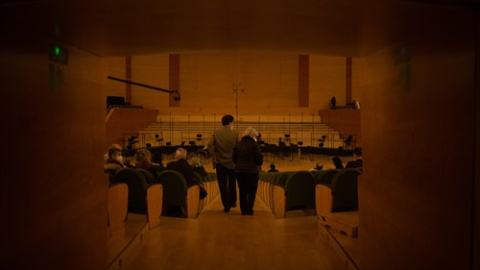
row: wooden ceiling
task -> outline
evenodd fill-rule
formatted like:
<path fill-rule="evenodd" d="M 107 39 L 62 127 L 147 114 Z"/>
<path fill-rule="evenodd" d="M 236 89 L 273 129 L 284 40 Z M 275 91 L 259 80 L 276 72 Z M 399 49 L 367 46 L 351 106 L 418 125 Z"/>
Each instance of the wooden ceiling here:
<path fill-rule="evenodd" d="M 117 56 L 159 53 L 175 53 L 197 51 L 275 51 L 350 56 L 361 56 L 382 48 L 402 38 L 402 33 L 415 29 L 415 25 L 420 18 L 404 19 L 413 16 L 423 15 L 425 11 L 443 11 L 452 7 L 413 3 L 409 1 L 361 0 L 250 0 L 236 1 L 214 0 L 203 1 L 187 0 L 72 0 L 68 1 L 56 0 L 39 0 L 35 1 L 11 1 L 0 6 L 1 33 L 3 37 L 16 37 L 22 35 L 25 31 L 48 36 L 55 40 L 67 43 L 100 56 Z M 465 4 L 476 1 L 454 1 Z M 459 10 L 465 7 L 453 7 Z"/>

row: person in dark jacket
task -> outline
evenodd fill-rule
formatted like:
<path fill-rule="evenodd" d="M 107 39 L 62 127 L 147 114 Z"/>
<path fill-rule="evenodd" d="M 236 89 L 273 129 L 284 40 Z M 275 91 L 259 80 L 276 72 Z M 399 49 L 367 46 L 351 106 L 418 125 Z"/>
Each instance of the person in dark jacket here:
<path fill-rule="evenodd" d="M 183 148 L 178 148 L 175 153 L 175 157 L 176 161 L 169 162 L 166 167 L 167 170 L 173 170 L 178 172 L 182 174 L 184 177 L 186 181 L 188 187 L 197 184 L 194 178 L 194 170 L 192 166 L 187 162 L 187 151 Z"/>
<path fill-rule="evenodd" d="M 164 166 L 162 158 L 162 154 L 160 152 L 156 152 L 152 154 L 151 161 L 152 161 L 151 163 L 152 167 L 156 169 L 157 173 L 159 174 L 165 170 L 165 166 Z"/>
<path fill-rule="evenodd" d="M 158 177 L 158 171 L 152 166 L 151 159 L 151 152 L 148 150 L 144 148 L 141 149 L 138 149 L 135 155 L 136 166 L 135 167 L 139 169 L 143 169 L 147 170 L 152 173 L 153 177 L 154 180 Z"/>
<path fill-rule="evenodd" d="M 276 168 L 275 164 L 273 163 L 271 164 L 270 165 L 270 170 L 267 171 L 269 172 L 279 172 Z"/>
<path fill-rule="evenodd" d="M 333 163 L 335 167 L 335 169 L 344 169 L 344 168 L 341 158 L 337 156 L 334 156 L 332 159 Z"/>
<path fill-rule="evenodd" d="M 194 172 L 193 168 L 187 161 L 187 151 L 183 148 L 178 148 L 175 153 L 175 159 L 177 160 L 168 163 L 165 169 L 168 170 L 173 170 L 178 172 L 182 174 L 186 181 L 187 186 L 189 187 L 196 184 L 194 177 Z M 181 206 L 171 205 L 167 205 L 167 211 L 166 215 L 172 217 L 181 217 L 184 215 L 184 211 Z"/>
<path fill-rule="evenodd" d="M 233 150 L 232 159 L 235 164 L 235 171 L 239 188 L 240 206 L 242 215 L 253 215 L 253 208 L 255 200 L 258 183 L 259 166 L 261 166 L 263 162 L 263 156 L 257 143 L 256 142 L 256 137 L 258 136 L 258 132 L 254 129 L 249 127 L 240 141 L 235 146 Z"/>
<path fill-rule="evenodd" d="M 353 161 L 349 161 L 346 165 L 345 168 L 362 168 L 363 163 L 362 160 L 362 148 L 360 147 L 356 147 L 353 152 L 353 156 L 354 160 Z"/>

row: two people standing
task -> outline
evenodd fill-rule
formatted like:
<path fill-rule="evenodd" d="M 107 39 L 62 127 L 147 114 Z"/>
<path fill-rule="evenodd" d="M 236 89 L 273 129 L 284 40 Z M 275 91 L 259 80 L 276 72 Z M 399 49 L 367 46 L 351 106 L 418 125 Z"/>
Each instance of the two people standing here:
<path fill-rule="evenodd" d="M 213 158 L 214 166 L 216 170 L 222 203 L 224 207 L 224 212 L 229 212 L 231 207 L 236 207 L 236 179 L 238 179 L 240 202 L 240 206 L 242 215 L 253 215 L 253 206 L 255 199 L 258 182 L 258 177 L 259 167 L 263 162 L 263 158 L 256 140 L 258 133 L 254 128 L 248 128 L 239 142 L 239 138 L 238 133 L 233 130 L 233 125 L 234 117 L 230 115 L 226 115 L 222 117 L 222 123 L 223 127 L 214 131 L 208 146 L 209 152 Z"/>

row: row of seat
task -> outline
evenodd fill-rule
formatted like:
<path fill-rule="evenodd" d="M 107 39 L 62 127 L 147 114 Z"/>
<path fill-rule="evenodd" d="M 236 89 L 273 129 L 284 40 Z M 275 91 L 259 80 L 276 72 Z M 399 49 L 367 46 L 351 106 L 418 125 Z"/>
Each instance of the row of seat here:
<path fill-rule="evenodd" d="M 207 177 L 203 178 L 197 172 L 195 175 L 199 184 L 188 187 L 182 174 L 171 170 L 166 170 L 160 173 L 156 180 L 149 171 L 141 169 L 126 168 L 116 173 L 111 180 L 111 184 L 108 195 L 108 218 L 110 231 L 113 233 L 123 230 L 124 226 L 124 221 L 128 213 L 146 214 L 150 229 L 159 225 L 159 217 L 165 214 L 164 206 L 169 205 L 173 205 L 183 207 L 186 211 L 186 218 L 196 218 L 203 207 L 212 201 L 218 194 L 218 185 L 216 179 L 216 174 L 210 173 Z M 207 196 L 202 200 L 199 199 L 200 185 L 207 191 Z"/>
<path fill-rule="evenodd" d="M 277 218 L 285 218 L 286 211 L 301 209 L 315 209 L 315 181 L 313 175 L 307 171 L 297 171 L 294 172 L 261 173 L 259 176 L 259 190 L 258 194 L 263 201 L 270 207 Z"/>
<path fill-rule="evenodd" d="M 128 208 L 129 204 L 129 189 L 127 183 L 117 183 L 110 186 L 108 192 L 108 199 L 107 203 L 108 207 L 108 228 L 110 235 L 112 235 L 125 230 L 125 221 L 129 212 Z M 159 222 L 158 218 L 161 214 L 163 206 L 163 202 L 162 198 L 163 194 L 163 186 L 160 184 L 155 184 L 148 187 L 145 196 L 146 206 L 147 212 L 146 212 L 149 229 L 158 226 Z"/>
<path fill-rule="evenodd" d="M 355 169 L 343 169 L 339 170 L 331 169 L 326 170 L 314 171 L 276 172 L 278 173 L 261 173 L 259 176 L 259 190 L 258 194 L 263 201 L 270 207 L 277 218 L 285 218 L 287 211 L 302 209 L 308 211 L 316 213 L 321 223 L 329 227 L 333 227 L 351 236 L 355 236 L 358 225 L 358 217 L 355 222 L 355 215 L 351 212 L 357 212 L 358 208 L 358 177 L 362 171 Z"/>

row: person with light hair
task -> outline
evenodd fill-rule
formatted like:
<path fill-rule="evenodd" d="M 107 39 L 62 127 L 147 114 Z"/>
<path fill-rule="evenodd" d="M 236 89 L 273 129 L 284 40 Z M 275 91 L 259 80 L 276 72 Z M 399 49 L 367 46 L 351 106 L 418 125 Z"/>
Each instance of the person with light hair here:
<path fill-rule="evenodd" d="M 195 185 L 199 185 L 200 187 L 200 199 L 204 199 L 207 193 L 199 184 L 195 176 L 193 167 L 187 162 L 187 149 L 179 147 L 175 153 L 175 159 L 177 160 L 168 163 L 166 169 L 176 171 L 182 174 L 185 179 L 188 187 Z M 166 215 L 178 216 L 181 213 L 180 208 L 176 207 L 169 206 L 170 213 Z"/>
<path fill-rule="evenodd" d="M 193 168 L 187 161 L 187 150 L 183 148 L 178 148 L 175 153 L 175 159 L 177 160 L 168 163 L 166 167 L 167 170 L 173 170 L 178 172 L 182 174 L 186 180 L 187 186 L 191 186 L 197 184 L 195 181 L 194 176 L 194 172 Z"/>
<path fill-rule="evenodd" d="M 190 163 L 193 168 L 195 172 L 199 173 L 202 177 L 203 178 L 207 178 L 208 176 L 208 175 L 203 165 L 198 157 L 195 157 L 190 160 Z"/>
<path fill-rule="evenodd" d="M 235 173 L 237 178 L 239 189 L 240 208 L 242 215 L 253 215 L 254 211 L 253 210 L 258 184 L 259 167 L 263 164 L 263 156 L 257 143 L 258 132 L 250 127 L 245 130 L 244 136 L 241 139 L 235 146 L 233 150 L 232 159 L 235 164 Z"/>
<path fill-rule="evenodd" d="M 151 152 L 147 149 L 143 148 L 138 150 L 135 154 L 136 168 L 140 169 L 144 169 L 148 171 L 153 174 L 153 179 L 156 179 L 158 176 L 158 172 L 154 166 L 152 164 L 152 157 Z"/>
<path fill-rule="evenodd" d="M 104 154 L 104 161 L 107 162 L 110 158 L 110 154 L 114 152 L 114 151 L 116 152 L 120 152 L 121 154 L 122 150 L 122 147 L 118 144 L 112 144 L 107 152 L 107 153 Z"/>

